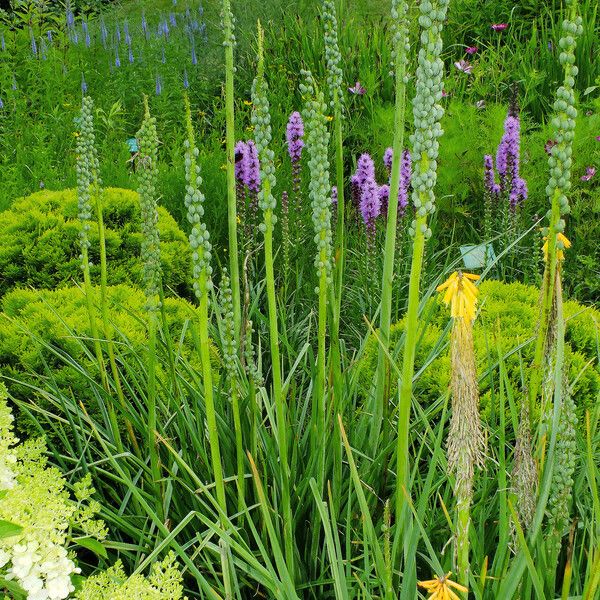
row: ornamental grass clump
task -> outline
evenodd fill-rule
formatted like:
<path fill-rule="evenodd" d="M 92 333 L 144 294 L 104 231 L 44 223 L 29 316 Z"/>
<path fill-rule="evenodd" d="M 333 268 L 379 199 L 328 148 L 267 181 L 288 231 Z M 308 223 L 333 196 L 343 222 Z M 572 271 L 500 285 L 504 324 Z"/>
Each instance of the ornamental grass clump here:
<path fill-rule="evenodd" d="M 185 95 L 187 138 L 184 143 L 186 151 L 185 155 L 186 185 L 185 205 L 187 209 L 187 217 L 192 229 L 189 235 L 189 240 L 192 251 L 193 279 L 194 290 L 199 303 L 199 333 L 205 408 L 212 466 L 215 479 L 217 496 L 223 522 L 226 518 L 227 509 L 215 406 L 214 402 L 213 379 L 210 361 L 209 316 L 209 301 L 212 288 L 212 268 L 210 264 L 212 255 L 212 247 L 210 241 L 210 235 L 204 222 L 204 195 L 201 190 L 202 180 L 198 163 L 199 150 L 196 146 L 189 101 Z"/>
<path fill-rule="evenodd" d="M 434 188 L 437 177 L 438 138 L 443 134 L 440 122 L 444 112 L 440 102 L 442 98 L 443 82 L 442 41 L 441 34 L 448 7 L 449 0 L 428 0 L 420 3 L 419 23 L 422 28 L 416 75 L 416 94 L 413 102 L 414 134 L 410 137 L 413 144 L 413 156 L 412 197 L 416 214 L 409 231 L 413 237 L 413 243 L 406 323 L 406 334 L 399 392 L 397 458 L 396 523 L 401 529 L 405 503 L 403 489 L 409 489 L 408 452 L 410 410 L 412 398 L 415 353 L 416 349 L 420 282 L 424 256 L 425 242 L 431 235 L 427 219 L 435 210 Z"/>
<path fill-rule="evenodd" d="M 479 413 L 479 392 L 473 336 L 473 322 L 475 318 L 478 292 L 472 281 L 479 280 L 479 276 L 455 271 L 447 281 L 437 288 L 437 292 L 443 292 L 443 302 L 450 307 L 452 320 L 451 343 L 451 378 L 452 414 L 448 436 L 447 455 L 449 472 L 455 477 L 454 490 L 457 511 L 456 528 L 456 549 L 459 579 L 464 585 L 469 582 L 469 544 L 470 510 L 473 497 L 474 472 L 476 467 L 483 467 L 485 452 L 485 440 Z"/>

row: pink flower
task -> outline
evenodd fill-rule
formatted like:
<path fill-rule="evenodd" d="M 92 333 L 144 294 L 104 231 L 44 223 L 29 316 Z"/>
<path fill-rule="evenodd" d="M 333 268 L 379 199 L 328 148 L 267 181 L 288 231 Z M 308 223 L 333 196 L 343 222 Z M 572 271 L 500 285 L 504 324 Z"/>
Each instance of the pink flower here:
<path fill-rule="evenodd" d="M 463 72 L 469 74 L 472 72 L 473 66 L 467 61 L 463 59 L 459 61 L 454 63 L 454 65 L 458 70 Z"/>
<path fill-rule="evenodd" d="M 551 151 L 553 147 L 557 144 L 557 142 L 553 140 L 547 140 L 547 141 L 544 146 L 544 148 L 545 152 L 549 155 L 551 155 Z"/>
<path fill-rule="evenodd" d="M 493 30 L 497 32 L 506 30 L 509 26 L 507 23 L 502 23 L 498 24 L 492 24 L 491 27 Z"/>
<path fill-rule="evenodd" d="M 476 54 L 478 51 L 478 47 L 474 46 L 470 47 L 467 47 L 465 51 L 467 54 L 472 55 Z"/>
<path fill-rule="evenodd" d="M 349 92 L 355 95 L 363 95 L 366 93 L 366 89 L 361 85 L 359 81 L 356 81 L 355 85 L 352 87 L 348 88 Z"/>
<path fill-rule="evenodd" d="M 580 177 L 582 178 L 579 178 L 583 181 L 588 181 L 595 175 L 596 171 L 595 167 L 589 165 L 586 169 L 586 174 Z"/>
<path fill-rule="evenodd" d="M 450 96 L 452 94 L 448 93 L 444 88 L 442 91 L 442 98 L 445 98 Z"/>
<path fill-rule="evenodd" d="M 599 141 L 600 143 L 600 135 L 595 137 L 596 141 Z"/>

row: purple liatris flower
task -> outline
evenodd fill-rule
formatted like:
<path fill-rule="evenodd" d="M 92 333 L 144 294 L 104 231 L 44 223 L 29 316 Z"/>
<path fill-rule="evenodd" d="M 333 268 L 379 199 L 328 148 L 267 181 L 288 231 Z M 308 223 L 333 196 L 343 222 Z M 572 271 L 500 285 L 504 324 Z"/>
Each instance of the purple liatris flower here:
<path fill-rule="evenodd" d="M 248 163 L 247 159 L 248 149 L 246 142 L 242 141 L 238 141 L 235 146 L 234 153 L 234 169 L 236 181 L 245 185 L 247 181 L 247 177 L 246 174 Z"/>
<path fill-rule="evenodd" d="M 287 126 L 286 136 L 290 158 L 293 163 L 300 161 L 302 150 L 304 146 L 303 135 L 304 137 L 304 126 L 300 112 L 294 112 L 290 115 Z"/>
<path fill-rule="evenodd" d="M 246 178 L 245 182 L 251 192 L 258 193 L 260 189 L 260 166 L 258 154 L 258 150 L 254 141 L 250 139 L 247 143 L 247 164 L 245 173 Z"/>
<path fill-rule="evenodd" d="M 375 233 L 375 219 L 379 216 L 381 208 L 381 203 L 379 187 L 373 178 L 368 178 L 363 184 L 360 199 L 360 209 L 361 215 L 365 224 L 370 242 L 373 241 Z"/>
<path fill-rule="evenodd" d="M 493 161 L 493 157 L 490 155 L 484 155 L 484 180 L 485 188 L 486 192 L 492 196 L 497 196 L 500 192 L 500 186 L 496 183 L 495 179 L 495 175 Z"/>
<path fill-rule="evenodd" d="M 388 211 L 389 198 L 390 192 L 390 187 L 388 184 L 380 185 L 378 190 L 380 202 L 380 212 L 382 215 L 386 215 Z"/>
<path fill-rule="evenodd" d="M 519 157 L 519 149 L 520 125 L 518 117 L 508 115 L 504 124 L 504 134 L 497 151 L 496 160 L 496 167 L 501 179 L 508 177 L 511 166 L 518 165 Z"/>
<path fill-rule="evenodd" d="M 517 207 L 520 202 L 527 199 L 528 191 L 527 184 L 525 180 L 518 176 L 513 182 L 509 195 L 510 208 L 514 211 Z"/>
<path fill-rule="evenodd" d="M 338 193 L 337 186 L 332 186 L 331 191 L 331 202 L 334 209 L 335 210 L 337 209 L 338 199 Z"/>
<path fill-rule="evenodd" d="M 412 174 L 412 158 L 409 150 L 405 149 L 402 154 L 400 177 L 400 182 L 398 194 L 398 212 L 400 215 L 404 215 L 408 203 L 409 189 L 411 184 Z"/>
<path fill-rule="evenodd" d="M 383 162 L 389 175 L 391 175 L 392 166 L 393 154 L 393 150 L 391 147 L 387 147 L 385 151 L 383 157 Z"/>

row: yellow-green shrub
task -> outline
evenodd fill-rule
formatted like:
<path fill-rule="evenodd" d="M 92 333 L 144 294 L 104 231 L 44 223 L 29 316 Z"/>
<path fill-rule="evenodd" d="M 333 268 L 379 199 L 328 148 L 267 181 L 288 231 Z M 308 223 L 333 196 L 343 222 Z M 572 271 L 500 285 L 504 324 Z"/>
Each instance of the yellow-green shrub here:
<path fill-rule="evenodd" d="M 94 355 L 85 296 L 81 288 L 71 287 L 53 291 L 15 290 L 6 294 L 2 300 L 3 311 L 0 315 L 0 373 L 17 380 L 35 384 L 38 377 L 51 376 L 58 387 L 82 403 L 93 413 L 96 403 L 89 379 L 90 375 L 99 382 L 99 370 Z M 140 356 L 143 360 L 147 339 L 144 292 L 125 285 L 107 287 L 107 295 L 111 322 L 114 329 L 115 350 L 120 360 L 135 365 Z M 186 300 L 166 297 L 164 305 L 169 332 L 162 332 L 172 340 L 176 353 L 186 359 L 196 370 L 201 369 L 189 326 L 181 344 L 180 339 L 187 321 L 196 319 L 196 308 Z M 31 398 L 32 391 L 6 381 L 10 390 L 16 397 Z M 211 345 L 213 369 L 218 370 L 220 362 L 217 349 Z M 36 396 L 39 406 L 47 405 L 47 401 L 41 393 Z M 95 314 L 97 324 L 101 327 L 102 321 L 98 305 Z M 158 377 L 160 382 L 163 371 L 159 365 Z M 94 290 L 99 300 L 99 288 Z M 56 354 L 68 357 L 68 362 Z M 72 365 L 81 365 L 81 369 Z"/>
<path fill-rule="evenodd" d="M 474 338 L 479 377 L 487 372 L 490 366 L 498 362 L 498 351 L 504 358 L 509 378 L 517 396 L 521 388 L 521 367 L 528 368 L 533 356 L 533 340 L 538 317 L 538 288 L 518 283 L 507 284 L 489 279 L 480 285 L 480 313 L 474 324 Z M 600 312 L 573 301 L 565 301 L 564 308 L 566 323 L 566 341 L 565 354 L 569 370 L 569 381 L 574 383 L 573 397 L 580 410 L 592 406 L 600 393 L 600 375 L 598 369 L 598 353 Z M 450 379 L 450 363 L 447 347 L 441 353 L 433 350 L 445 341 L 444 331 L 449 321 L 448 313 L 435 298 L 430 300 L 424 312 L 431 319 L 419 340 L 414 368 L 418 370 L 435 356 L 432 361 L 419 377 L 415 385 L 415 395 L 425 406 L 447 391 Z M 364 394 L 372 383 L 377 363 L 378 341 L 372 335 L 366 345 L 363 357 L 357 366 L 360 386 Z M 401 348 L 397 347 L 403 332 L 404 323 L 402 319 L 391 327 L 390 347 L 397 364 L 401 363 Z M 489 377 L 485 377 L 480 383 L 482 412 L 484 417 L 488 417 L 490 410 Z M 397 393 L 397 380 L 392 378 L 392 395 Z M 524 343 L 519 352 L 515 350 Z"/>
<path fill-rule="evenodd" d="M 15 287 L 29 287 L 53 289 L 81 280 L 78 209 L 75 189 L 59 191 L 41 191 L 14 201 L 10 209 L 0 213 L 0 297 Z M 141 284 L 141 263 L 139 258 L 141 242 L 139 201 L 137 191 L 107 187 L 102 194 L 103 216 L 105 231 L 109 284 Z M 161 239 L 161 257 L 165 294 L 172 287 L 180 296 L 191 297 L 190 275 L 190 252 L 185 234 L 165 208 L 159 208 L 158 227 Z M 94 282 L 99 280 L 99 250 L 95 212 L 92 217 L 90 258 L 93 265 L 91 271 Z"/>

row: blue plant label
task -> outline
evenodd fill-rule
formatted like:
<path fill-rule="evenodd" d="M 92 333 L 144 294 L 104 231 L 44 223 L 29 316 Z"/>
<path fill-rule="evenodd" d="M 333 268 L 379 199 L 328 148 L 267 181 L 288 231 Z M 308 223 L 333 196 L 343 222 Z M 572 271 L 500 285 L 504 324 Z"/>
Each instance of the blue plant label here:
<path fill-rule="evenodd" d="M 465 269 L 469 270 L 474 269 L 482 269 L 492 264 L 496 259 L 496 258 L 492 244 L 469 245 L 460 246 L 460 251 Z"/>

